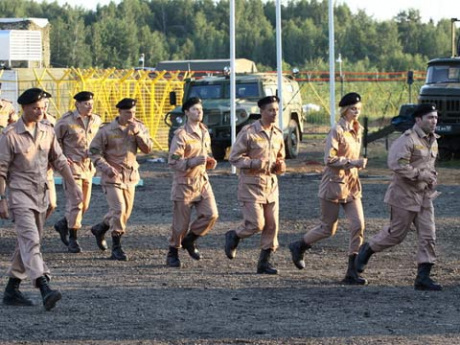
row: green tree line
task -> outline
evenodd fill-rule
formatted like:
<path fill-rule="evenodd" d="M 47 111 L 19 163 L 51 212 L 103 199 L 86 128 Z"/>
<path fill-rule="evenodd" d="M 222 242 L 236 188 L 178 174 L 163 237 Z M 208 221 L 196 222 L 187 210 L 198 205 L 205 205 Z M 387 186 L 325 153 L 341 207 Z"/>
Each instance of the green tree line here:
<path fill-rule="evenodd" d="M 155 66 L 160 60 L 229 58 L 229 0 L 123 0 L 118 4 L 112 3 L 89 10 L 82 7 L 60 6 L 56 1 L 39 3 L 32 0 L 0 0 L 0 13 L 2 17 L 34 17 L 47 18 L 51 25 L 51 64 L 56 67 L 70 67 L 129 68 L 136 67 L 141 54 L 145 54 L 145 66 Z M 335 5 L 335 50 L 342 55 L 344 70 L 357 71 L 386 71 L 423 70 L 430 58 L 451 55 L 450 18 L 424 24 L 417 9 L 400 12 L 391 20 L 378 21 L 361 10 L 354 14 L 346 4 Z M 328 70 L 328 0 L 291 0 L 282 7 L 283 55 L 286 68 L 294 67 L 304 70 Z M 275 1 L 249 0 L 236 0 L 236 56 L 256 61 L 260 70 L 274 70 L 276 65 Z"/>

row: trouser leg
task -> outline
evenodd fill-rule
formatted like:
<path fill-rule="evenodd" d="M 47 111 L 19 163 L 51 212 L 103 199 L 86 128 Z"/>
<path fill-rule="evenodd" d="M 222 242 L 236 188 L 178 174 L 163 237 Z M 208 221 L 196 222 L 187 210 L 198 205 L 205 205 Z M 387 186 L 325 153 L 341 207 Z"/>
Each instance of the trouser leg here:
<path fill-rule="evenodd" d="M 212 189 L 208 188 L 210 189 L 204 197 L 199 201 L 194 204 L 197 217 L 190 225 L 190 232 L 196 235 L 201 236 L 205 235 L 212 229 L 216 222 L 218 218 L 218 212 L 217 207 Z"/>
<path fill-rule="evenodd" d="M 169 246 L 175 248 L 180 248 L 182 240 L 186 235 L 189 227 L 191 214 L 192 210 L 192 204 L 188 202 L 180 201 L 173 201 L 173 216 L 171 230 L 171 236 L 169 240 Z"/>
<path fill-rule="evenodd" d="M 343 204 L 345 215 L 349 223 L 350 232 L 349 249 L 348 255 L 357 254 L 361 245 L 363 242 L 363 237 L 365 226 L 363 209 L 361 199 L 356 199 L 352 201 Z"/>
<path fill-rule="evenodd" d="M 13 277 L 23 280 L 28 277 L 34 283 L 37 278 L 44 275 L 50 276 L 50 272 L 43 260 L 40 249 L 40 245 L 46 213 L 40 213 L 36 211 L 28 209 L 10 209 L 14 221 L 17 238 L 17 246 L 11 259 L 11 264 L 7 271 L 6 276 Z"/>
<path fill-rule="evenodd" d="M 414 222 L 417 213 L 393 206 L 390 206 L 390 224 L 386 226 L 368 241 L 371 249 L 375 252 L 379 252 L 396 245 L 402 242 L 406 236 L 410 229 L 411 224 Z"/>
<path fill-rule="evenodd" d="M 417 231 L 418 241 L 418 248 L 416 258 L 417 264 L 428 263 L 433 264 L 436 260 L 435 244 L 436 240 L 436 234 L 434 214 L 434 210 L 432 204 L 430 207 L 424 208 L 418 213 L 415 219 L 414 223 Z"/>
<path fill-rule="evenodd" d="M 104 186 L 104 189 L 109 207 L 109 211 L 104 218 L 104 223 L 109 224 L 112 236 L 116 236 L 123 235 L 126 230 L 126 225 L 132 211 L 135 192 L 135 186 L 124 189 L 111 186 Z"/>
<path fill-rule="evenodd" d="M 311 245 L 325 238 L 332 236 L 336 233 L 340 208 L 340 204 L 332 202 L 322 199 L 320 199 L 321 216 L 320 220 L 320 224 L 309 231 L 304 235 L 303 239 L 306 244 Z"/>
<path fill-rule="evenodd" d="M 261 250 L 267 250 L 271 248 L 272 252 L 276 251 L 279 245 L 278 241 L 279 219 L 279 206 L 278 202 L 263 204 L 263 211 L 265 223 L 261 236 Z"/>

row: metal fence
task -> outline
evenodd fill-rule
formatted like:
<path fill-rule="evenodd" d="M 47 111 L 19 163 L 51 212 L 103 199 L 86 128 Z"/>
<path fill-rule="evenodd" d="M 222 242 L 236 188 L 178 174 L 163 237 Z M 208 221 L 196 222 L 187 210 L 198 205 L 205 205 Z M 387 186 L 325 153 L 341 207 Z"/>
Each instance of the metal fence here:
<path fill-rule="evenodd" d="M 155 141 L 155 150 L 167 150 L 168 134 L 169 127 L 166 126 L 163 120 L 166 113 L 174 108 L 169 102 L 169 95 L 171 91 L 176 91 L 178 100 L 182 99 L 184 79 L 189 76 L 189 72 L 156 72 L 140 70 L 93 69 L 83 70 L 70 68 L 72 69 L 19 69 L 4 71 L 0 71 L 0 79 L 4 92 L 2 97 L 12 100 L 19 109 L 15 102 L 22 91 L 31 87 L 40 87 L 51 93 L 50 112 L 60 118 L 66 111 L 74 109 L 73 95 L 83 90 L 94 92 L 94 112 L 102 117 L 104 122 L 109 122 L 118 115 L 115 105 L 121 98 L 128 97 L 137 99 L 137 116 L 149 129 L 150 134 Z"/>
<path fill-rule="evenodd" d="M 400 105 L 407 103 L 417 103 L 418 92 L 424 83 L 426 76 L 425 71 L 413 71 L 412 78 L 412 83 L 408 83 L 408 72 L 376 73 L 363 73 L 351 72 L 343 73 L 342 78 L 337 74 L 335 91 L 336 97 L 335 104 L 338 104 L 342 95 L 351 92 L 357 92 L 362 96 L 363 106 L 362 117 L 368 117 L 370 127 L 378 128 L 387 125 L 394 116 L 398 115 Z M 326 134 L 330 127 L 329 84 L 328 72 L 301 72 L 296 79 L 300 83 L 304 108 L 306 114 L 304 130 L 308 134 Z M 339 115 L 337 109 L 335 113 L 336 119 Z"/>
<path fill-rule="evenodd" d="M 92 91 L 95 95 L 95 103 L 94 112 L 100 115 L 106 123 L 117 115 L 116 102 L 125 97 L 138 99 L 137 117 L 147 125 L 157 150 L 167 150 L 168 128 L 163 121 L 165 114 L 173 108 L 169 102 L 169 93 L 174 90 L 177 94 L 177 100 L 180 104 L 183 94 L 184 79 L 193 76 L 195 72 L 181 71 L 172 72 L 162 71 L 99 69 L 56 69 L 28 69 L 0 70 L 0 80 L 3 84 L 2 89 L 2 97 L 15 102 L 19 94 L 24 90 L 31 87 L 41 87 L 53 95 L 50 112 L 59 117 L 67 111 L 74 108 L 73 95 L 82 90 Z M 407 72 L 381 73 L 344 73 L 336 78 L 336 105 L 343 94 L 351 91 L 361 93 L 363 100 L 363 116 L 368 116 L 370 127 L 383 127 L 397 114 L 402 104 L 411 102 L 416 103 L 418 91 L 425 78 L 425 72 L 416 70 L 413 74 L 413 84 L 408 83 Z M 303 102 L 306 113 L 304 126 L 306 133 L 320 134 L 328 132 L 330 126 L 329 85 L 328 72 L 302 72 L 296 75 L 296 79 L 300 84 Z"/>

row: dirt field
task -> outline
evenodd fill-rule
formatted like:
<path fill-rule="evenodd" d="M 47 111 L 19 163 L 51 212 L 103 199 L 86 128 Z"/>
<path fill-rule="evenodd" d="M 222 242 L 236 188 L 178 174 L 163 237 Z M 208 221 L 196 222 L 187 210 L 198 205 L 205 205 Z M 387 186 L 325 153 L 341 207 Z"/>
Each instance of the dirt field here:
<path fill-rule="evenodd" d="M 405 242 L 389 251 L 377 254 L 371 260 L 365 275 L 371 284 L 364 287 L 345 286 L 340 283 L 346 271 L 348 238 L 346 221 L 342 219 L 337 235 L 316 245 L 306 256 L 306 270 L 298 271 L 292 263 L 287 245 L 317 223 L 319 212 L 317 193 L 322 161 L 322 140 L 308 140 L 302 147 L 302 153 L 298 159 L 289 162 L 289 173 L 280 178 L 281 212 L 280 248 L 275 257 L 276 266 L 281 271 L 278 276 L 256 275 L 255 270 L 259 252 L 259 235 L 241 242 L 236 259 L 228 261 L 223 250 L 225 232 L 239 224 L 241 216 L 236 196 L 237 177 L 230 174 L 229 164 L 225 162 L 210 176 L 219 207 L 220 219 L 212 232 L 198 243 L 204 259 L 198 262 L 192 260 L 184 251 L 180 253 L 184 268 L 174 269 L 164 267 L 172 214 L 170 198 L 171 174 L 165 163 L 155 163 L 142 159 L 143 186 L 137 189 L 135 208 L 123 243 L 130 260 L 124 263 L 107 260 L 110 253 L 98 251 L 89 227 L 100 220 L 108 207 L 100 187 L 95 185 L 91 207 L 85 218 L 80 242 L 85 252 L 79 254 L 68 254 L 51 225 L 62 216 L 64 202 L 61 185 L 57 187 L 60 206 L 48 223 L 43 246 L 44 258 L 54 273 L 52 286 L 61 290 L 64 299 L 50 312 L 44 312 L 38 291 L 27 282 L 23 283 L 23 291 L 37 302 L 38 306 L 25 308 L 0 306 L 0 344 L 111 344 L 124 345 L 159 344 L 460 344 L 460 291 L 459 280 L 460 258 L 459 186 L 460 170 L 440 167 L 440 196 L 435 203 L 437 220 L 439 261 L 434 270 L 435 277 L 444 287 L 444 291 L 436 293 L 414 291 L 416 238 L 412 231 Z M 369 166 L 362 174 L 367 237 L 375 233 L 386 223 L 388 212 L 382 201 L 390 175 L 384 164 L 385 154 L 382 142 L 369 147 Z M 0 234 L 0 271 L 5 272 L 16 239 L 10 222 L 4 222 Z M 0 288 L 0 297 L 6 281 L 5 277 Z"/>

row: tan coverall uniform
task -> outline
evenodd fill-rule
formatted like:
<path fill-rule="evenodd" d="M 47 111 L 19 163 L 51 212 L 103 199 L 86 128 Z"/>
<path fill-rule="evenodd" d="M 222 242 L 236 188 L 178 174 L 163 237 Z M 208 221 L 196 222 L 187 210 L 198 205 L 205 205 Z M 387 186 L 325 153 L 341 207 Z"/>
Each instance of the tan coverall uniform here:
<path fill-rule="evenodd" d="M 13 117 L 14 118 L 16 115 L 16 111 L 14 108 L 13 104 L 9 101 L 4 99 L 0 99 L 0 130 L 7 127 Z"/>
<path fill-rule="evenodd" d="M 362 190 L 357 168 L 351 165 L 349 161 L 359 159 L 360 155 L 361 145 L 362 128 L 357 120 L 351 124 L 342 117 L 335 126 L 332 127 L 327 138 L 325 150 L 325 167 L 319 189 L 319 193 L 321 214 L 320 224 L 306 233 L 303 238 L 305 243 L 310 245 L 323 239 L 334 235 L 337 229 L 340 207 L 341 205 L 344 210 L 350 226 L 350 237 L 348 255 L 357 254 L 363 241 L 364 223 L 364 217 L 362 203 L 361 199 L 362 195 Z"/>
<path fill-rule="evenodd" d="M 271 249 L 275 251 L 278 247 L 279 213 L 279 194 L 277 177 L 274 171 L 275 162 L 279 161 L 284 165 L 285 150 L 282 130 L 275 126 L 269 131 L 264 130 L 259 120 L 241 129 L 231 150 L 229 160 L 231 164 L 240 169 L 239 176 L 238 199 L 242 204 L 242 210 L 244 221 L 235 231 L 239 238 L 247 238 L 258 232 L 262 231 L 261 238 L 261 250 Z M 268 161 L 268 166 L 261 169 L 252 169 L 253 160 L 258 159 Z"/>
<path fill-rule="evenodd" d="M 140 130 L 136 135 L 126 127 L 118 125 L 118 116 L 115 120 L 101 128 L 91 143 L 90 148 L 90 158 L 94 164 L 101 173 L 101 184 L 105 193 L 109 207 L 109 211 L 104 217 L 104 224 L 109 225 L 112 236 L 119 236 L 125 233 L 126 225 L 132 211 L 135 193 L 135 186 L 139 182 L 140 178 L 138 169 L 139 165 L 136 160 L 136 156 L 138 149 L 147 154 L 153 149 L 153 142 L 149 135 L 148 130 L 141 122 L 137 120 Z M 116 169 L 117 173 L 114 177 L 109 176 L 112 171 L 111 167 Z"/>
<path fill-rule="evenodd" d="M 7 271 L 7 276 L 23 280 L 28 277 L 35 285 L 35 280 L 44 275 L 49 276 L 50 272 L 43 260 L 40 250 L 40 245 L 46 213 L 48 206 L 48 188 L 47 173 L 49 162 L 58 172 L 63 172 L 69 168 L 65 157 L 57 141 L 52 127 L 43 123 L 37 123 L 35 138 L 26 128 L 21 117 L 17 122 L 9 126 L 0 137 L 0 175 L 6 180 L 8 189 L 8 203 L 17 236 L 17 244 L 11 260 L 11 264 Z"/>
<path fill-rule="evenodd" d="M 83 195 L 83 199 L 82 203 L 75 203 L 66 192 L 66 211 L 65 215 L 69 229 L 80 229 L 83 215 L 89 207 L 92 188 L 92 179 L 95 173 L 94 167 L 89 157 L 89 147 L 91 142 L 97 133 L 102 122 L 100 117 L 92 113 L 86 126 L 82 116 L 76 111 L 66 113 L 56 122 L 55 129 L 57 139 L 61 145 L 65 156 L 73 162 L 70 166 L 75 180 L 82 191 Z M 64 183 L 65 191 L 67 189 Z"/>
<path fill-rule="evenodd" d="M 199 236 L 204 236 L 212 229 L 218 217 L 218 212 L 216 203 L 212 188 L 209 182 L 205 164 L 193 167 L 188 167 L 188 159 L 203 155 L 206 156 L 211 153 L 210 138 L 208 131 L 205 125 L 200 123 L 201 132 L 196 132 L 187 124 L 176 131 L 171 143 L 168 164 L 174 170 L 174 174 L 171 195 L 171 199 L 173 202 L 173 213 L 172 232 L 169 244 L 172 247 L 179 248 L 190 227 L 190 232 Z M 190 219 L 193 205 L 195 206 L 197 217 L 190 225 Z"/>
<path fill-rule="evenodd" d="M 388 166 L 394 173 L 392 181 L 387 190 L 384 201 L 390 205 L 391 213 L 390 223 L 368 241 L 371 248 L 374 252 L 378 252 L 401 243 L 409 232 L 411 224 L 415 225 L 418 237 L 418 249 L 416 257 L 417 263 L 434 263 L 436 259 L 435 248 L 436 237 L 433 201 L 439 194 L 433 185 L 428 184 L 422 180 L 420 173 L 424 170 L 435 171 L 435 161 L 438 153 L 437 134 L 427 134 L 416 124 L 394 142 L 389 152 L 388 161 Z"/>

